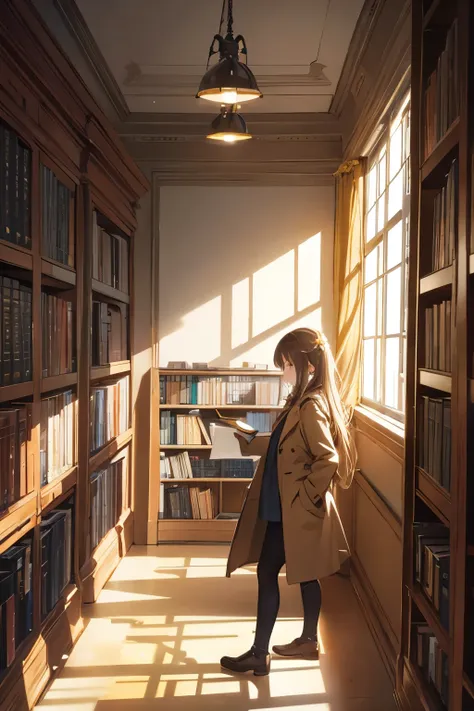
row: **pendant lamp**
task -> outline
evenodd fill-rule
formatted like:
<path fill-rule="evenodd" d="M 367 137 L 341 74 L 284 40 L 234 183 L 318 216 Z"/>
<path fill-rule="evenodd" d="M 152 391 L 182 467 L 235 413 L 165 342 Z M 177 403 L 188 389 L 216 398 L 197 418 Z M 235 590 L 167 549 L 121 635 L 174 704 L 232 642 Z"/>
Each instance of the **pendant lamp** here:
<path fill-rule="evenodd" d="M 233 0 L 227 0 L 223 0 L 220 28 L 219 33 L 214 36 L 209 52 L 206 72 L 202 79 L 196 97 L 222 104 L 231 105 L 248 101 L 262 97 L 255 78 L 247 64 L 239 61 L 239 53 L 245 56 L 247 62 L 247 49 L 244 37 L 240 34 L 234 39 L 233 32 Z M 227 1 L 227 34 L 224 38 L 221 34 L 226 1 Z M 219 61 L 209 69 L 209 62 L 212 56 L 219 52 L 220 57 Z"/>
<path fill-rule="evenodd" d="M 235 143 L 241 141 L 252 139 L 252 135 L 248 131 L 245 121 L 241 115 L 237 113 L 238 106 L 235 105 L 230 107 L 226 106 L 221 107 L 221 114 L 211 123 L 211 131 L 206 138 L 227 143 Z"/>

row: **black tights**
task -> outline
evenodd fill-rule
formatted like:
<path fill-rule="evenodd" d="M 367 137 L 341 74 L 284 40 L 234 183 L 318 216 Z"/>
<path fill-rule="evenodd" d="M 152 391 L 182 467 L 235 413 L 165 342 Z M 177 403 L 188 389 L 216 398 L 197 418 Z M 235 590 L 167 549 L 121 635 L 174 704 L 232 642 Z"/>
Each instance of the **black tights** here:
<path fill-rule="evenodd" d="M 285 555 L 283 539 L 283 528 L 281 522 L 268 522 L 262 549 L 257 569 L 258 585 L 258 605 L 255 641 L 254 645 L 257 650 L 267 653 L 271 634 L 278 614 L 280 599 L 278 580 L 279 573 L 285 562 Z M 300 584 L 304 613 L 304 625 L 301 637 L 313 640 L 317 640 L 317 627 L 321 606 L 321 588 L 318 580 L 312 580 Z"/>

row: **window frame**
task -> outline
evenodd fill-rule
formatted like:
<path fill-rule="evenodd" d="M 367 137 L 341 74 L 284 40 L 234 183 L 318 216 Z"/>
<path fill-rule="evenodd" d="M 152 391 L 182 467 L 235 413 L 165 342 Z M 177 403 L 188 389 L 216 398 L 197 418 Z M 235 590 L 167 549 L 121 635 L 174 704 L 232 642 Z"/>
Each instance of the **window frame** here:
<path fill-rule="evenodd" d="M 411 109 L 410 92 L 405 90 L 387 112 L 377 131 L 377 138 L 367 153 L 367 171 L 364 180 L 364 231 L 362 286 L 363 291 L 362 306 L 362 334 L 361 405 L 403 424 L 405 419 L 406 349 L 407 328 L 408 254 L 410 219 L 410 113 Z M 386 380 L 385 376 L 386 344 L 391 338 L 399 338 L 399 363 L 398 402 L 403 408 L 399 410 L 385 404 Z M 398 334 L 385 334 L 388 293 L 387 275 L 401 268 L 400 330 Z M 364 396 L 364 343 L 371 340 L 374 342 L 374 372 L 373 392 L 376 398 L 380 394 L 380 401 Z M 365 319 L 366 289 L 373 285 L 383 293 L 376 294 L 377 304 L 375 319 L 375 335 L 366 337 L 364 333 Z M 402 231 L 401 262 L 387 269 L 388 233 L 400 223 Z M 403 175 L 403 191 L 402 206 L 390 219 L 386 219 L 389 208 L 389 188 L 401 171 Z M 390 180 L 390 141 L 401 123 L 403 133 L 401 151 L 401 164 L 399 169 Z M 383 247 L 383 263 L 379 265 L 380 254 L 376 256 L 377 262 L 377 276 L 370 281 L 365 282 L 366 260 L 382 243 Z M 376 192 L 373 204 L 369 206 L 369 181 L 373 167 L 376 166 Z M 367 241 L 368 222 L 369 214 L 375 206 L 376 233 Z M 383 192 L 380 192 L 379 160 L 385 148 L 385 179 Z M 384 205 L 384 225 L 378 230 L 378 203 L 382 197 Z M 399 116 L 394 131 L 390 130 Z M 380 342 L 380 356 L 378 351 Z"/>

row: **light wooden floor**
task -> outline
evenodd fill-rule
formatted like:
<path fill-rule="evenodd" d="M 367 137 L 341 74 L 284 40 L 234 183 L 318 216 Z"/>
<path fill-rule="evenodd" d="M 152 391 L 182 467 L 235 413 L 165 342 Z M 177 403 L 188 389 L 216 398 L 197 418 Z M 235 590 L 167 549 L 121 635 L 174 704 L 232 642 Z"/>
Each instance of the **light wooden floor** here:
<path fill-rule="evenodd" d="M 268 711 L 275 708 L 288 711 L 396 711 L 391 686 L 348 580 L 337 576 L 323 583 L 323 613 L 320 625 L 322 652 L 320 662 L 273 658 L 270 677 L 234 676 L 221 673 L 218 659 L 224 654 L 238 654 L 248 649 L 253 640 L 256 588 L 256 577 L 253 571 L 239 571 L 229 579 L 225 578 L 226 546 L 161 546 L 156 547 L 135 547 L 121 564 L 95 605 L 87 607 L 88 625 L 62 672 L 37 708 L 44 711 L 145 711 L 160 709 L 167 711 L 195 711 L 221 709 L 228 711 Z M 299 635 L 301 628 L 299 590 L 297 586 L 289 587 L 281 577 L 282 604 L 272 643 L 284 643 Z"/>

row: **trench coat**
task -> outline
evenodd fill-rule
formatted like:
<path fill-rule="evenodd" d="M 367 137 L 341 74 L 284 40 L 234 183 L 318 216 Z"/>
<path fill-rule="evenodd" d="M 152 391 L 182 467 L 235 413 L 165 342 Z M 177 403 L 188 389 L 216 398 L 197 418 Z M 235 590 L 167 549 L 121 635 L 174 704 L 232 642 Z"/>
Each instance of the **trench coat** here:
<path fill-rule="evenodd" d="M 343 561 L 351 554 L 331 490 L 338 466 L 338 456 L 331 432 L 329 411 L 325 398 L 321 392 L 305 395 L 290 409 L 280 438 L 277 458 L 278 478 L 281 504 L 287 580 L 289 585 L 326 577 L 338 571 Z M 245 565 L 257 563 L 260 557 L 267 524 L 259 518 L 259 501 L 269 436 L 257 436 L 248 444 L 242 444 L 242 455 L 260 455 L 260 460 L 254 477 L 247 491 L 240 517 L 231 544 L 226 573 L 227 578 L 237 569 Z"/>

